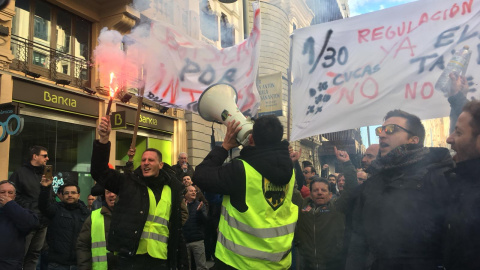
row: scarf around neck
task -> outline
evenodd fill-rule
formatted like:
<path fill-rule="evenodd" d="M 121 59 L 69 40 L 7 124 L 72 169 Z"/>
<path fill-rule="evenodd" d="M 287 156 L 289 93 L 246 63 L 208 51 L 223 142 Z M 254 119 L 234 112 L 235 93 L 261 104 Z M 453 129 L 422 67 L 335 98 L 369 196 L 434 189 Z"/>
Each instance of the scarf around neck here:
<path fill-rule="evenodd" d="M 394 149 L 382 158 L 378 156 L 376 160 L 373 161 L 366 171 L 366 172 L 371 174 L 375 174 L 383 170 L 399 169 L 418 163 L 428 155 L 431 149 L 415 144 L 404 144 Z"/>

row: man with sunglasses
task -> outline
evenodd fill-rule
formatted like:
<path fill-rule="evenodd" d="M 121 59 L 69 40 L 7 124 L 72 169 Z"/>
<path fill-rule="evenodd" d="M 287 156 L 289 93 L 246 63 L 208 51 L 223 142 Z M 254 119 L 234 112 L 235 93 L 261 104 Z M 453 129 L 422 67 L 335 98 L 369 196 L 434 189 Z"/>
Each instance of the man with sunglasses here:
<path fill-rule="evenodd" d="M 35 269 L 42 247 L 43 247 L 47 230 L 48 219 L 42 216 L 38 207 L 38 199 L 40 192 L 40 182 L 44 171 L 44 167 L 49 159 L 48 156 L 48 151 L 45 147 L 39 146 L 34 146 L 29 149 L 27 162 L 23 166 L 19 168 L 10 176 L 9 180 L 15 184 L 16 188 L 16 196 L 15 201 L 24 208 L 34 211 L 40 219 L 40 225 L 32 230 L 26 237 L 25 245 L 24 270 L 31 270 Z"/>
<path fill-rule="evenodd" d="M 356 203 L 353 215 L 353 231 L 350 243 L 346 269 L 367 269 L 378 270 L 383 269 L 394 270 L 401 269 L 418 270 L 441 269 L 443 264 L 442 255 L 442 237 L 446 205 L 447 183 L 444 173 L 454 165 L 448 150 L 444 148 L 430 148 L 424 147 L 425 130 L 419 118 L 416 116 L 400 110 L 394 110 L 387 113 L 384 124 L 376 130 L 380 143 L 379 156 L 370 165 L 366 171 L 372 176 L 363 185 Z"/>
<path fill-rule="evenodd" d="M 80 196 L 80 188 L 74 184 L 66 184 L 62 186 L 63 190 L 62 202 L 53 202 L 50 195 L 52 188 L 53 179 L 43 176 L 40 183 L 41 187 L 41 191 L 38 200 L 38 206 L 42 214 L 50 219 L 50 223 L 48 228 L 46 240 L 49 246 L 48 261 L 48 269 L 56 269 L 60 270 L 69 269 L 76 269 L 77 262 L 76 257 L 76 242 L 84 222 L 90 214 L 90 212 L 82 201 L 79 200 Z"/>

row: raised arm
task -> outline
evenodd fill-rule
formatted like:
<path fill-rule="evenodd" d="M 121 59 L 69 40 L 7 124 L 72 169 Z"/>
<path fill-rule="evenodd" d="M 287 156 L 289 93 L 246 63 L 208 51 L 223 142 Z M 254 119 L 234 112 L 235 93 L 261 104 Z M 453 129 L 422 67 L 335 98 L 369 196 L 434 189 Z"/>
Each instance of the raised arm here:
<path fill-rule="evenodd" d="M 240 131 L 239 122 L 231 121 L 227 126 L 227 132 L 223 143 L 221 147 L 215 147 L 196 168 L 196 170 L 192 181 L 203 190 L 209 192 L 228 195 L 245 190 L 245 183 L 239 179 L 244 179 L 245 173 L 243 169 L 243 165 L 240 160 L 235 160 L 232 162 L 224 165 L 224 162 L 228 156 L 228 151 L 238 146 L 236 139 L 236 134 Z"/>
<path fill-rule="evenodd" d="M 109 169 L 108 164 L 111 144 L 109 140 L 109 136 L 111 131 L 110 120 L 106 117 L 102 117 L 99 125 L 97 129 L 99 136 L 98 140 L 94 141 L 91 162 L 91 174 L 94 180 L 100 185 L 114 193 L 118 194 L 124 179 L 124 176 L 118 172 L 112 169 Z"/>
<path fill-rule="evenodd" d="M 348 202 L 350 198 L 352 192 L 358 184 L 357 180 L 356 171 L 355 167 L 350 160 L 348 153 L 345 151 L 337 150 L 336 146 L 334 149 L 338 161 L 343 170 L 345 178 L 345 182 L 344 191 L 340 197 L 335 202 L 336 206 L 338 210 L 344 212 L 347 208 Z"/>
<path fill-rule="evenodd" d="M 43 175 L 40 183 L 41 185 L 41 189 L 40 194 L 38 200 L 38 205 L 39 209 L 43 215 L 49 218 L 53 218 L 57 212 L 58 208 L 57 204 L 52 201 L 51 198 L 51 194 L 52 188 L 53 178 L 47 178 Z"/>

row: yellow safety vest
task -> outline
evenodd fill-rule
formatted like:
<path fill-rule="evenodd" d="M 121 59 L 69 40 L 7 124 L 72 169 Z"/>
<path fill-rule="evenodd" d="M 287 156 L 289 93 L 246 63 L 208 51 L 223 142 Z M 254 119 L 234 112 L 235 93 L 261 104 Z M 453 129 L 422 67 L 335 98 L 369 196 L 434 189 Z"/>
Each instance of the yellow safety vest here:
<path fill-rule="evenodd" d="M 150 188 L 148 188 L 149 200 L 149 214 L 143 230 L 136 254 L 144 254 L 148 253 L 151 257 L 166 260 L 167 258 L 167 245 L 169 234 L 168 224 L 171 213 L 171 204 L 172 200 L 171 193 L 171 189 L 168 185 L 164 185 L 158 205 L 156 205 L 156 200 L 154 194 Z"/>
<path fill-rule="evenodd" d="M 249 209 L 242 213 L 233 207 L 230 202 L 230 196 L 223 195 L 222 209 L 215 255 L 221 261 L 235 268 L 244 270 L 253 269 L 288 269 L 291 265 L 291 248 L 296 224 L 298 217 L 298 207 L 292 203 L 292 197 L 296 175 L 293 172 L 289 183 L 284 186 L 274 185 L 246 162 L 242 160 L 245 169 L 246 179 L 246 203 Z"/>
<path fill-rule="evenodd" d="M 107 261 L 107 254 L 105 232 L 104 221 L 104 217 L 101 213 L 101 208 L 96 210 L 92 211 L 91 216 L 91 238 L 92 268 L 94 270 L 105 270 L 108 268 Z"/>

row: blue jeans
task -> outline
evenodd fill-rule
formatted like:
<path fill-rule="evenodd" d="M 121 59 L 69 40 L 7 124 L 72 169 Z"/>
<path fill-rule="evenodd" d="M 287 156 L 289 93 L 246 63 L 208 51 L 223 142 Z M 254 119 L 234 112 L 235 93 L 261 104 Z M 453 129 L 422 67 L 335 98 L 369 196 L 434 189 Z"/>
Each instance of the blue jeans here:
<path fill-rule="evenodd" d="M 55 263 L 49 263 L 48 265 L 48 269 L 51 270 L 77 270 L 77 266 L 75 265 L 63 265 Z"/>

